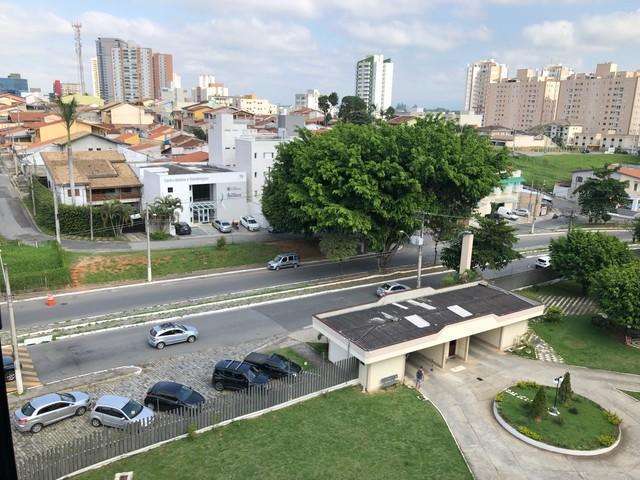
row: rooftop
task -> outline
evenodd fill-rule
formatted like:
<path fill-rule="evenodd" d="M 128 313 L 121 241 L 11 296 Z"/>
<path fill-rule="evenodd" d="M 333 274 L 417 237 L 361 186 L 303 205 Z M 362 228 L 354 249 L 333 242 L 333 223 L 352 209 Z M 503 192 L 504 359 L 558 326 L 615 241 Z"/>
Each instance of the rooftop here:
<path fill-rule="evenodd" d="M 74 168 L 74 184 L 79 185 L 88 185 L 93 189 L 132 187 L 140 187 L 141 184 L 130 166 L 126 163 L 123 155 L 116 151 L 79 151 L 72 152 Z M 63 186 L 69 184 L 69 177 L 66 152 L 42 152 L 41 156 L 48 171 L 53 180 L 54 184 Z"/>
<path fill-rule="evenodd" d="M 402 294 L 391 295 L 377 302 L 358 306 L 351 309 L 314 315 L 316 319 L 362 350 L 371 351 L 436 334 L 447 326 L 489 315 L 502 316 L 512 314 L 538 306 L 537 302 L 519 296 L 482 282 L 468 287 L 455 288 L 411 298 Z M 398 295 L 398 302 L 392 301 Z"/>

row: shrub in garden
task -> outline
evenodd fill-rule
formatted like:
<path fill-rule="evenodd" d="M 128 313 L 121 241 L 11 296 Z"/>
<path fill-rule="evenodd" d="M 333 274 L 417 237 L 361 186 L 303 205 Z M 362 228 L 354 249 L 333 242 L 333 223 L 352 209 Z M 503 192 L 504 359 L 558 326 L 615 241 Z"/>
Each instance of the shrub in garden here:
<path fill-rule="evenodd" d="M 541 386 L 538 389 L 535 396 L 530 408 L 530 414 L 537 422 L 541 421 L 543 417 L 547 412 L 546 393 L 545 388 Z"/>
<path fill-rule="evenodd" d="M 227 244 L 226 238 L 224 237 L 219 237 L 217 241 L 216 242 L 216 247 L 221 250 L 225 249 Z"/>
<path fill-rule="evenodd" d="M 566 372 L 564 376 L 561 384 L 558 391 L 558 399 L 561 404 L 565 404 L 572 399 L 573 393 L 571 386 L 570 372 Z"/>
<path fill-rule="evenodd" d="M 517 387 L 523 389 L 529 388 L 533 388 L 537 389 L 541 386 L 534 381 L 518 381 L 516 384 Z"/>
<path fill-rule="evenodd" d="M 495 401 L 499 403 L 503 401 L 504 397 L 504 392 L 500 391 L 495 397 Z"/>
<path fill-rule="evenodd" d="M 549 306 L 546 310 L 543 318 L 544 322 L 551 323 L 558 323 L 562 320 L 563 314 L 563 310 L 556 306 Z"/>
<path fill-rule="evenodd" d="M 598 441 L 603 447 L 607 447 L 612 445 L 616 440 L 616 438 L 611 435 L 605 434 L 597 436 Z"/>
<path fill-rule="evenodd" d="M 532 430 L 525 426 L 517 426 L 517 430 L 524 435 L 534 440 L 541 441 L 543 437 L 538 433 Z"/>
<path fill-rule="evenodd" d="M 575 407 L 571 407 L 568 409 L 569 413 L 576 415 L 579 413 L 578 409 L 574 406 Z"/>
<path fill-rule="evenodd" d="M 603 410 L 603 413 L 609 422 L 613 425 L 619 425 L 622 421 L 620 417 L 615 413 L 607 410 Z"/>

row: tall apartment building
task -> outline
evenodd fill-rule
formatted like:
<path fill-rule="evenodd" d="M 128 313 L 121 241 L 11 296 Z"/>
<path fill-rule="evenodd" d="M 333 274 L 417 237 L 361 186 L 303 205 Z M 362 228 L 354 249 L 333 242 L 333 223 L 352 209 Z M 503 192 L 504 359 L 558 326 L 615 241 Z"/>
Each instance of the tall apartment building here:
<path fill-rule="evenodd" d="M 126 42 L 120 39 L 101 37 L 96 40 L 96 59 L 99 83 L 98 81 L 100 96 L 106 102 L 110 102 L 115 100 L 114 80 L 114 67 L 112 53 L 112 49 L 126 46 Z"/>
<path fill-rule="evenodd" d="M 294 101 L 294 109 L 304 108 L 308 108 L 318 110 L 318 101 L 320 94 L 317 89 L 310 89 L 303 93 L 295 94 Z"/>
<path fill-rule="evenodd" d="M 499 64 L 493 59 L 489 59 L 469 64 L 467 68 L 465 96 L 465 101 L 463 111 L 478 115 L 483 115 L 485 110 L 486 98 L 489 84 L 494 83 L 507 78 L 507 66 L 503 64 Z"/>
<path fill-rule="evenodd" d="M 152 56 L 153 80 L 153 98 L 158 99 L 162 98 L 162 89 L 166 88 L 170 88 L 173 77 L 173 58 L 171 54 L 157 53 L 153 53 Z"/>
<path fill-rule="evenodd" d="M 198 80 L 198 86 L 192 89 L 192 94 L 193 100 L 196 102 L 207 101 L 213 98 L 220 97 L 229 97 L 229 89 L 222 83 L 216 82 L 215 75 L 205 74 L 203 75 L 199 75 Z"/>
<path fill-rule="evenodd" d="M 125 46 L 116 47 L 112 49 L 112 55 L 114 86 L 114 101 L 135 102 L 154 98 L 153 68 L 152 59 L 152 50 L 149 48 L 144 48 L 133 44 L 129 44 Z"/>
<path fill-rule="evenodd" d="M 609 134 L 630 135 L 640 135 L 640 71 L 619 71 L 616 63 L 604 63 L 597 65 L 595 74 L 580 73 L 571 76 L 562 82 L 558 102 L 557 119 L 571 124 L 582 125 L 583 132 Z"/>
<path fill-rule="evenodd" d="M 102 98 L 100 87 L 100 83 L 98 71 L 98 64 L 97 57 L 90 58 L 90 65 L 92 84 L 93 96 L 100 98 Z"/>
<path fill-rule="evenodd" d="M 392 99 L 393 77 L 393 71 L 394 67 L 391 59 L 384 59 L 383 54 L 375 54 L 366 57 L 356 63 L 355 82 L 355 95 L 364 100 L 367 105 L 375 106 L 375 112 L 385 111 L 391 104 Z"/>
<path fill-rule="evenodd" d="M 574 74 L 573 70 L 561 64 L 556 64 L 554 65 L 549 65 L 544 67 L 542 71 L 542 76 L 560 81 L 565 80 L 570 76 Z"/>
<path fill-rule="evenodd" d="M 531 69 L 518 69 L 516 78 L 510 79 L 504 79 L 497 82 L 488 84 L 483 122 L 483 126 L 501 126 L 521 130 L 526 130 L 539 125 L 549 123 L 555 120 L 559 92 L 561 81 L 542 76 Z"/>
<path fill-rule="evenodd" d="M 60 86 L 61 92 L 61 96 L 64 96 L 78 94 L 82 94 L 81 87 L 81 83 L 69 82 L 61 82 Z"/>

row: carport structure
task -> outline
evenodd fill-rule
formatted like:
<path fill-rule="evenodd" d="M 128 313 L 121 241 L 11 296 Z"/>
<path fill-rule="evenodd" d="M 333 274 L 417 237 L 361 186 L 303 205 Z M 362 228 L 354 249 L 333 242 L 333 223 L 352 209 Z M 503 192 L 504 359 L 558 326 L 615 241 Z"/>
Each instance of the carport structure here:
<path fill-rule="evenodd" d="M 406 357 L 413 352 L 418 353 L 442 369 L 448 358 L 455 356 L 467 361 L 470 339 L 474 337 L 500 350 L 513 346 L 527 330 L 527 320 L 544 314 L 544 305 L 532 300 L 498 288 L 485 282 L 476 282 L 437 290 L 430 287 L 406 291 L 384 297 L 378 301 L 314 315 L 313 327 L 327 338 L 329 343 L 329 360 L 334 362 L 353 356 L 360 360 L 360 382 L 367 391 L 375 391 L 392 379 L 403 380 Z"/>

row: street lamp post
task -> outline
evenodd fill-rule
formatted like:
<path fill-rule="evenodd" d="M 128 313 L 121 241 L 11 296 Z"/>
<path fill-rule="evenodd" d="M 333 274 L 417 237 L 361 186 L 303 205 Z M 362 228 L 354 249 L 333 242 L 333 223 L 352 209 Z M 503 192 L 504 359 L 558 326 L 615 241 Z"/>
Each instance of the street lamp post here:
<path fill-rule="evenodd" d="M 418 251 L 417 274 L 417 289 L 421 288 L 421 278 L 422 268 L 423 254 L 424 232 L 424 228 L 425 216 L 423 211 L 422 215 L 421 222 L 420 234 L 418 242 Z"/>
<path fill-rule="evenodd" d="M 146 233 L 147 251 L 147 281 L 150 282 L 152 281 L 151 252 L 150 243 L 149 220 L 149 211 L 148 206 L 145 210 L 145 229 Z"/>
<path fill-rule="evenodd" d="M 9 316 L 10 330 L 14 362 L 16 387 L 17 392 L 20 396 L 24 392 L 21 368 L 21 364 L 19 356 L 17 335 L 16 330 L 12 296 L 11 291 L 8 270 L 5 266 L 0 251 L 0 269 L 1 267 L 5 287 L 7 306 Z"/>
<path fill-rule="evenodd" d="M 563 379 L 563 376 L 560 376 L 553 379 L 556 384 L 554 403 L 553 407 L 551 408 L 549 413 L 553 416 L 558 416 L 560 413 L 557 407 L 557 403 L 559 388 Z"/>

